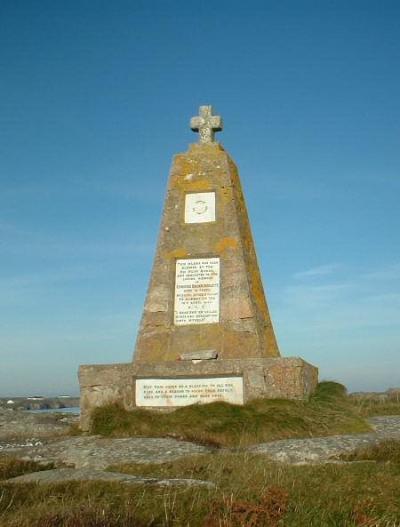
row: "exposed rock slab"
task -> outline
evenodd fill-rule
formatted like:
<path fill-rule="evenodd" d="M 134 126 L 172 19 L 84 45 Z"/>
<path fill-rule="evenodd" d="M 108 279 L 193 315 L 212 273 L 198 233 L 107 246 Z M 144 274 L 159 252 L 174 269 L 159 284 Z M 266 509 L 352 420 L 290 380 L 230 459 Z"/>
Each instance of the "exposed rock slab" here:
<path fill-rule="evenodd" d="M 213 448 L 168 438 L 130 438 L 116 439 L 93 436 L 51 439 L 27 440 L 9 444 L 0 451 L 24 459 L 46 463 L 53 462 L 57 465 L 65 465 L 77 468 L 88 468 L 100 470 L 112 465 L 128 463 L 162 463 L 176 460 L 185 456 L 200 455 L 215 452 Z M 373 417 L 369 421 L 374 428 L 373 432 L 362 434 L 282 440 L 259 444 L 247 448 L 245 451 L 266 455 L 273 460 L 293 464 L 316 463 L 330 462 L 345 453 L 349 453 L 360 447 L 376 443 L 384 439 L 400 439 L 400 416 Z"/>
<path fill-rule="evenodd" d="M 370 433 L 350 435 L 338 435 L 326 437 L 299 439 L 292 439 L 275 441 L 252 446 L 247 449 L 251 452 L 266 455 L 270 458 L 275 461 L 293 464 L 303 464 L 328 462 L 337 459 L 343 454 L 350 453 L 358 448 L 378 443 L 384 439 L 400 439 L 400 416 L 387 416 L 383 417 L 374 417 L 369 420 L 370 424 L 374 427 L 375 431 Z"/>
<path fill-rule="evenodd" d="M 368 421 L 373 427 L 375 431 L 380 438 L 389 438 L 400 439 L 400 415 L 395 415 L 393 416 L 379 416 L 368 419 Z"/>
<path fill-rule="evenodd" d="M 200 487 L 215 488 L 214 484 L 207 481 L 183 478 L 163 479 L 144 477 L 139 477 L 121 473 L 101 471 L 87 468 L 83 469 L 62 468 L 31 473 L 20 476 L 7 480 L 8 483 L 27 483 L 50 484 L 75 481 L 97 481 L 116 482 L 131 485 L 143 485 L 169 487 L 176 486 L 185 487 L 202 486 Z"/>
<path fill-rule="evenodd" d="M 214 449 L 188 442 L 180 441 L 170 438 L 131 438 L 113 439 L 96 436 L 88 437 L 72 437 L 64 439 L 50 441 L 34 447 L 9 449 L 9 452 L 21 458 L 38 461 L 43 463 L 52 462 L 78 468 L 84 468 L 103 469 L 109 466 L 124 463 L 162 463 L 175 460 L 186 456 L 209 453 Z"/>

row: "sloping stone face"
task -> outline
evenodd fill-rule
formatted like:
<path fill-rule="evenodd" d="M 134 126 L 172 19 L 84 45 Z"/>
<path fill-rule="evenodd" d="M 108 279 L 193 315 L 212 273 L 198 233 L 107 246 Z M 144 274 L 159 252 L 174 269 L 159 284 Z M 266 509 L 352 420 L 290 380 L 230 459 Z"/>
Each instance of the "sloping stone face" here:
<path fill-rule="evenodd" d="M 159 239 L 149 287 L 135 349 L 134 361 L 139 363 L 173 361 L 185 353 L 211 349 L 216 351 L 219 359 L 279 357 L 279 352 L 267 305 L 258 265 L 244 198 L 236 166 L 221 146 L 216 143 L 191 145 L 188 152 L 175 157 L 171 172 Z M 174 324 L 174 290 L 176 265 L 177 259 L 219 258 L 220 271 L 219 280 L 219 322 L 181 325 Z M 215 193 L 215 221 L 196 223 L 185 222 L 185 201 L 188 195 L 198 193 Z"/>

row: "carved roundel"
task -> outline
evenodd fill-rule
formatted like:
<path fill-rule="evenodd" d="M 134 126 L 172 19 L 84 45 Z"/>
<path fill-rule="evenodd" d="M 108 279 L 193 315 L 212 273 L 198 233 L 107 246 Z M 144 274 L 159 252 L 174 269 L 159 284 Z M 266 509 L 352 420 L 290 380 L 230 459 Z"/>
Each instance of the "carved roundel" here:
<path fill-rule="evenodd" d="M 186 194 L 185 199 L 185 223 L 203 223 L 215 221 L 215 192 L 207 192 L 203 193 L 194 193 Z"/>

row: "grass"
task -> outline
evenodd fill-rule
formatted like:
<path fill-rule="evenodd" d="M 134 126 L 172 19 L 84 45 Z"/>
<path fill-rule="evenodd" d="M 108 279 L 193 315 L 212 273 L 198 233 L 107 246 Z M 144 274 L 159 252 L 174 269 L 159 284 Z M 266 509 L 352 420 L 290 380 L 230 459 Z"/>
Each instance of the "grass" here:
<path fill-rule="evenodd" d="M 360 449 L 344 459 L 358 463 L 292 466 L 273 463 L 263 456 L 241 452 L 231 453 L 217 449 L 213 454 L 189 457 L 164 464 L 128 464 L 113 466 L 108 469 L 135 475 L 165 478 L 183 477 L 213 481 L 216 489 L 137 487 L 94 481 L 36 485 L 32 483 L 13 485 L 4 481 L 8 478 L 46 468 L 34 462 L 21 461 L 8 457 L 0 457 L 0 527 L 279 527 L 400 527 L 400 441 L 388 440 L 379 444 Z M 92 432 L 110 436 L 150 435 L 154 436 L 177 435 L 184 438 L 218 445 L 237 446 L 278 438 L 363 432 L 369 429 L 363 417 L 373 415 L 379 405 L 357 401 L 347 396 L 344 387 L 336 383 L 321 383 L 313 397 L 307 402 L 274 400 L 256 400 L 242 407 L 218 403 L 183 408 L 168 414 L 151 413 L 140 410 L 129 413 L 114 405 L 95 411 Z M 400 407 L 392 405 L 390 413 L 400 414 Z"/>
<path fill-rule="evenodd" d="M 254 400 L 242 406 L 221 402 L 183 407 L 169 413 L 157 413 L 141 409 L 129 412 L 116 405 L 111 405 L 96 409 L 92 415 L 91 433 L 115 437 L 142 436 L 161 437 L 168 436 L 218 446 L 238 447 L 260 442 L 286 438 L 321 436 L 336 434 L 370 432 L 370 428 L 346 394 L 346 390 L 342 385 L 332 382 L 321 382 L 309 401 L 276 400 L 260 399 Z"/>
<path fill-rule="evenodd" d="M 382 400 L 377 397 L 363 398 L 349 397 L 349 400 L 357 414 L 363 417 L 369 417 L 391 415 L 400 415 L 400 401 L 398 398 L 394 398 L 391 400 Z"/>
<path fill-rule="evenodd" d="M 388 439 L 376 444 L 357 449 L 352 453 L 342 456 L 342 459 L 349 461 L 362 461 L 366 460 L 370 461 L 383 462 L 396 463 L 400 465 L 400 440 Z"/>
<path fill-rule="evenodd" d="M 0 456 L 0 480 L 3 480 L 19 476 L 25 474 L 50 469 L 55 467 L 53 463 L 40 464 L 36 462 L 32 461 L 18 459 L 10 456 Z"/>
<path fill-rule="evenodd" d="M 124 465 L 112 468 L 132 474 L 165 477 L 192 477 L 210 480 L 217 484 L 214 490 L 195 488 L 186 489 L 131 487 L 115 483 L 89 482 L 48 485 L 21 484 L 14 486 L 0 482 L 0 526 L 5 527 L 130 527 L 154 526 L 175 527 L 344 527 L 369 526 L 396 527 L 400 525 L 400 465 L 397 461 L 390 464 L 362 462 L 357 463 L 303 466 L 289 466 L 270 463 L 265 457 L 247 454 L 227 454 L 217 453 L 204 456 L 195 456 L 170 463 L 147 465 Z"/>

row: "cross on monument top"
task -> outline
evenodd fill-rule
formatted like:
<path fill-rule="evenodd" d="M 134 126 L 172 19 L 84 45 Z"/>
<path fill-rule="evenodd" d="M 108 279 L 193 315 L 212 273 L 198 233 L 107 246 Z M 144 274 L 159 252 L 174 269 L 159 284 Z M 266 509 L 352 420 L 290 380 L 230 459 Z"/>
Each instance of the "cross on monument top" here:
<path fill-rule="evenodd" d="M 199 133 L 199 141 L 201 144 L 214 142 L 214 136 L 215 132 L 222 131 L 223 125 L 222 118 L 219 116 L 212 115 L 212 105 L 205 105 L 199 107 L 199 116 L 192 117 L 190 122 L 190 126 L 192 130 Z"/>

